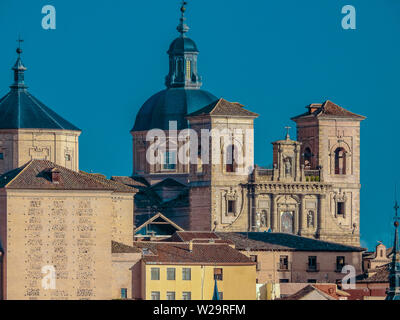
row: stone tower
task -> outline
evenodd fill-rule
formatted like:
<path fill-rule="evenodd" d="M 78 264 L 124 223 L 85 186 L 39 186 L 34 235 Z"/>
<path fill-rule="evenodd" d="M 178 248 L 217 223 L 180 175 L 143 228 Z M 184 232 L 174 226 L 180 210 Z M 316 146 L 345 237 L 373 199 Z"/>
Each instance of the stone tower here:
<path fill-rule="evenodd" d="M 319 239 L 341 242 L 359 243 L 360 227 L 360 122 L 366 118 L 353 113 L 329 101 L 322 104 L 310 104 L 306 113 L 292 119 L 297 125 L 297 139 L 301 144 L 301 163 L 307 170 L 320 170 L 324 183 L 332 185 L 332 189 L 326 196 L 322 210 L 326 211 L 325 219 L 318 232 Z"/>
<path fill-rule="evenodd" d="M 196 131 L 199 138 L 198 151 L 198 161 L 196 165 L 192 165 L 189 178 L 190 184 L 190 230 L 203 231 L 247 231 L 251 223 L 249 213 L 249 205 L 247 189 L 243 187 L 248 181 L 254 167 L 254 120 L 258 115 L 245 109 L 238 103 L 232 103 L 220 98 L 219 100 L 187 116 L 191 129 Z"/>
<path fill-rule="evenodd" d="M 49 108 L 29 93 L 24 81 L 24 74 L 26 70 L 21 58 L 22 49 L 17 49 L 18 56 L 17 60 L 12 69 L 14 72 L 14 82 L 10 87 L 10 92 L 0 99 L 0 174 L 19 167 L 34 159 L 43 160 L 48 160 L 72 170 L 79 171 L 79 137 L 82 131 L 76 127 Z"/>

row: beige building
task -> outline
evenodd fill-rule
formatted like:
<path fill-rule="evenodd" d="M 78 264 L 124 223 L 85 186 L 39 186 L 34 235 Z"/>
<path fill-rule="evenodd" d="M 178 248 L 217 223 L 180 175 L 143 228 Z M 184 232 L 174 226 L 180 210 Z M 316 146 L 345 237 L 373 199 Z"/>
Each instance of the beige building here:
<path fill-rule="evenodd" d="M 44 160 L 34 160 L 21 167 L 1 176 L 0 201 L 0 239 L 4 249 L 4 258 L 2 286 L 3 298 L 10 300 L 38 299 L 42 300 L 59 299 L 110 299 L 112 279 L 111 268 L 111 242 L 113 238 L 129 245 L 133 240 L 133 200 L 135 189 L 105 179 L 98 176 L 73 171 Z"/>
<path fill-rule="evenodd" d="M 154 188 L 166 190 L 174 188 L 174 195 L 161 192 L 148 192 L 144 187 L 135 198 L 138 216 L 153 211 L 160 212 L 186 230 L 230 232 L 247 231 L 269 231 L 286 233 L 358 246 L 360 241 L 360 123 L 366 118 L 349 111 L 329 101 L 309 105 L 305 113 L 292 119 L 297 125 L 297 139 L 293 141 L 288 133 L 285 139 L 273 143 L 272 165 L 268 168 L 254 167 L 254 121 L 258 115 L 244 108 L 241 104 L 229 102 L 201 89 L 202 84 L 197 61 L 199 51 L 195 42 L 186 35 L 188 30 L 184 17 L 177 30 L 182 34 L 172 42 L 168 51 L 170 68 L 166 81 L 166 89 L 155 94 L 145 102 L 138 113 L 131 133 L 133 138 L 133 175 L 131 180 L 145 182 L 149 191 Z M 179 156 L 188 139 L 178 139 L 188 130 L 193 129 L 197 137 L 187 137 L 195 141 L 195 150 L 190 151 L 191 163 L 181 163 Z M 203 132 L 207 132 L 211 135 L 203 140 Z M 156 161 L 149 161 L 153 154 Z"/>

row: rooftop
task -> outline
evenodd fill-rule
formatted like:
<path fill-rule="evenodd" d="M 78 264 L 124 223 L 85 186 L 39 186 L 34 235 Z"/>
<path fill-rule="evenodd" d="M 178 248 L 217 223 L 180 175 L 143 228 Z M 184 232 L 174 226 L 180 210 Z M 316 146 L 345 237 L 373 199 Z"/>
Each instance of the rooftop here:
<path fill-rule="evenodd" d="M 236 249 L 240 250 L 263 251 L 277 250 L 288 251 L 320 251 L 343 252 L 361 252 L 367 250 L 363 248 L 345 245 L 324 241 L 289 234 L 281 233 L 254 232 L 244 233 L 236 233 L 230 232 L 226 233 L 222 232 L 217 232 L 216 234 L 223 239 L 231 240 L 235 245 Z"/>

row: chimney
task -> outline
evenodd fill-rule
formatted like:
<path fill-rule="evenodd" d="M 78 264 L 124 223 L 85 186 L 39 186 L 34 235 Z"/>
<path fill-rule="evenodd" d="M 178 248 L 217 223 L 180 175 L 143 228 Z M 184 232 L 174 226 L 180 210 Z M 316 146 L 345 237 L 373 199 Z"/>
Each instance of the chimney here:
<path fill-rule="evenodd" d="M 57 184 L 59 184 L 61 180 L 61 177 L 59 169 L 55 168 L 53 168 L 53 170 L 52 168 L 50 172 L 51 174 L 51 179 L 52 183 Z"/>
<path fill-rule="evenodd" d="M 192 252 L 193 250 L 193 242 L 191 239 L 189 242 L 189 251 Z"/>

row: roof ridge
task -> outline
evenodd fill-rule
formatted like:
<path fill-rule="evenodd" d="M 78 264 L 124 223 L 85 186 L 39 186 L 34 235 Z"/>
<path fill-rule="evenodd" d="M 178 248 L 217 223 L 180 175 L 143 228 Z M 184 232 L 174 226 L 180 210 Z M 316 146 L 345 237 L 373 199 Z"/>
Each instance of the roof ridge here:
<path fill-rule="evenodd" d="M 20 176 L 28 167 L 30 167 L 35 160 L 33 159 L 31 160 L 24 165 L 25 167 L 13 178 L 5 185 L 4 186 L 3 188 L 6 188 Z"/>
<path fill-rule="evenodd" d="M 43 108 L 38 102 L 40 102 L 34 96 L 27 91 L 26 90 L 27 97 L 28 95 L 31 99 L 42 111 L 43 112 L 57 125 L 62 129 L 64 129 L 62 125 L 52 116 L 45 110 Z M 20 100 L 19 98 L 19 102 L 20 104 Z"/>

